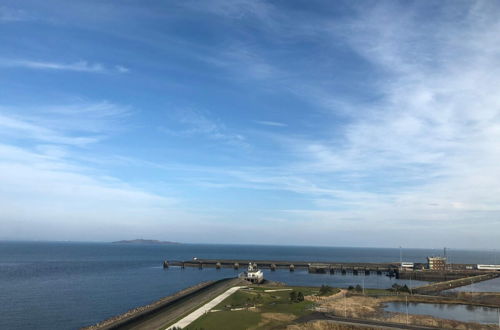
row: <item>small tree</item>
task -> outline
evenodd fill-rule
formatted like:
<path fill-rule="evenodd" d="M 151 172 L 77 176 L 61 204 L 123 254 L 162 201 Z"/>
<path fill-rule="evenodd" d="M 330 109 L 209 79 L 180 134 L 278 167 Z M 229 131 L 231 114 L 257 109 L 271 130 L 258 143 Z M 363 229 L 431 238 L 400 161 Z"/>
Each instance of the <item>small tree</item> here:
<path fill-rule="evenodd" d="M 321 296 L 322 295 L 326 295 L 332 292 L 332 288 L 330 286 L 326 285 L 322 285 L 319 292 Z"/>
<path fill-rule="evenodd" d="M 351 284 L 348 288 L 349 291 L 351 291 L 355 289 Z"/>
<path fill-rule="evenodd" d="M 401 288 L 401 286 L 399 284 L 395 283 L 391 286 L 391 289 L 389 290 L 394 291 L 398 292 Z"/>
<path fill-rule="evenodd" d="M 290 299 L 293 303 L 294 302 L 297 300 L 297 293 L 295 291 L 291 291 L 293 292 L 290 292 Z"/>
<path fill-rule="evenodd" d="M 363 290 L 361 286 L 362 285 L 357 284 L 359 285 L 356 285 L 355 290 L 357 292 L 361 292 Z"/>
<path fill-rule="evenodd" d="M 300 302 L 304 301 L 304 296 L 302 292 L 298 292 L 297 297 L 297 301 Z"/>

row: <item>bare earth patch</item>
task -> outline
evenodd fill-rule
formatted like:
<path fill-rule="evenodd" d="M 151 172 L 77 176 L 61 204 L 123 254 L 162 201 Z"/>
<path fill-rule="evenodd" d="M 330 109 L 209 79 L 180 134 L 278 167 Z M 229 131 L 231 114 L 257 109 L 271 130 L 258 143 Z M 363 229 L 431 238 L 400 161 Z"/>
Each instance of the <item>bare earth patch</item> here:
<path fill-rule="evenodd" d="M 456 329 L 497 329 L 498 326 L 463 322 L 450 320 L 446 320 L 424 315 L 409 315 L 407 320 L 406 314 L 384 312 L 382 307 L 385 302 L 394 301 L 401 301 L 403 297 L 372 297 L 356 295 L 352 296 L 344 296 L 344 292 L 328 297 L 307 297 L 305 298 L 318 304 L 316 311 L 331 313 L 338 316 L 346 316 L 350 318 L 366 319 L 386 322 L 406 324 L 408 320 L 408 324 L 434 327 Z M 422 299 L 417 298 L 413 299 L 409 297 L 408 301 L 417 301 Z M 327 328 L 331 325 L 321 324 Z"/>
<path fill-rule="evenodd" d="M 327 321 L 313 321 L 305 323 L 296 325 L 290 325 L 285 329 L 290 330 L 370 330 L 376 328 L 355 325 L 351 325 L 339 324 L 333 322 Z"/>

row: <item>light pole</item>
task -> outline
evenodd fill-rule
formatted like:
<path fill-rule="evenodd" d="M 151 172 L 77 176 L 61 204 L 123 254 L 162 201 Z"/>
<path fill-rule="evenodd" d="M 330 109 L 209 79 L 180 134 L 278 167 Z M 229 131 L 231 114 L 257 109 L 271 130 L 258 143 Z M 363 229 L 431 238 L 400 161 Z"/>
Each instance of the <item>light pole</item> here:
<path fill-rule="evenodd" d="M 406 323 L 408 326 L 409 322 L 408 309 L 408 303 L 407 296 L 405 296 L 406 313 Z"/>
<path fill-rule="evenodd" d="M 347 318 L 347 308 L 346 297 L 346 293 L 344 290 L 344 317 Z"/>
<path fill-rule="evenodd" d="M 364 277 L 363 275 L 362 282 L 362 294 L 365 295 L 365 288 Z"/>
<path fill-rule="evenodd" d="M 411 296 L 412 294 L 412 275 L 414 274 L 410 273 L 410 289 L 409 287 L 410 291 Z"/>

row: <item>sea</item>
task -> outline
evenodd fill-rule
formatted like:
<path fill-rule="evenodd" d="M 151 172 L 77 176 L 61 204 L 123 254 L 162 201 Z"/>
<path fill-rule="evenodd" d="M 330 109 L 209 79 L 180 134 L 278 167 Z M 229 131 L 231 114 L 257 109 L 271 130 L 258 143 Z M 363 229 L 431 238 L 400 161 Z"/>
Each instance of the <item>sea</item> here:
<path fill-rule="evenodd" d="M 164 260 L 189 260 L 193 258 L 223 259 L 274 260 L 358 262 L 399 262 L 401 251 L 403 261 L 425 262 L 427 256 L 443 254 L 441 250 L 418 249 L 284 246 L 193 244 L 163 245 L 59 242 L 0 242 L 0 329 L 79 329 L 154 301 L 201 282 L 237 276 L 239 272 L 232 269 L 206 269 L 171 267 L 163 270 L 162 264 Z M 395 283 L 416 286 L 424 282 L 398 280 L 382 275 L 309 274 L 306 269 L 293 272 L 286 270 L 264 270 L 265 279 L 294 285 L 346 287 L 360 285 L 369 288 L 388 288 Z M 449 249 L 447 256 L 455 263 L 479 263 L 492 264 L 499 257 L 495 251 L 470 251 Z"/>

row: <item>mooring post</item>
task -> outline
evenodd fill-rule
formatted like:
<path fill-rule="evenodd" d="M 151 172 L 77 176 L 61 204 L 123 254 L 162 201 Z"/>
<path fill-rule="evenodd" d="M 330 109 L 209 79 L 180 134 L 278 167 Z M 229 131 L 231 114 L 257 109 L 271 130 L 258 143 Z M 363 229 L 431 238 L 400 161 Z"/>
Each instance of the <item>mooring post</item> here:
<path fill-rule="evenodd" d="M 216 269 L 220 269 L 221 268 L 221 264 L 222 263 L 218 262 L 216 264 Z"/>
<path fill-rule="evenodd" d="M 167 260 L 166 259 L 163 263 L 163 268 L 169 268 L 169 265 Z"/>
<path fill-rule="evenodd" d="M 235 270 L 239 269 L 239 263 L 237 262 L 235 263 L 234 264 L 234 268 Z"/>
<path fill-rule="evenodd" d="M 271 264 L 270 267 L 271 271 L 275 271 L 276 269 L 276 264 L 272 263 L 274 264 Z"/>
<path fill-rule="evenodd" d="M 292 272 L 296 269 L 295 268 L 294 264 L 290 264 L 289 268 L 290 272 Z"/>

